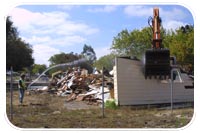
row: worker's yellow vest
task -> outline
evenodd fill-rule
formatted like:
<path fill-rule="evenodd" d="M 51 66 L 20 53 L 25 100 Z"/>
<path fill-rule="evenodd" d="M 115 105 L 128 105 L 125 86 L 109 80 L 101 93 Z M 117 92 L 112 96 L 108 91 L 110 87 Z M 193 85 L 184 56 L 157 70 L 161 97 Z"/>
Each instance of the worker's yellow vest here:
<path fill-rule="evenodd" d="M 20 79 L 18 84 L 18 88 L 25 89 L 26 88 L 26 84 L 25 84 L 24 80 Z M 22 84 L 20 85 L 20 80 Z M 22 86 L 21 86 L 22 85 Z"/>

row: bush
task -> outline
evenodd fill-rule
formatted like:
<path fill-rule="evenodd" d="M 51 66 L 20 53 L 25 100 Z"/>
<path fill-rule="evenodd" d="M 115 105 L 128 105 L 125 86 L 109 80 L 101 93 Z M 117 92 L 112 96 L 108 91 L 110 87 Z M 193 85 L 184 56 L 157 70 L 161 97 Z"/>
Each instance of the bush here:
<path fill-rule="evenodd" d="M 107 100 L 105 104 L 105 108 L 113 109 L 117 109 L 118 107 L 116 104 L 114 99 L 110 99 L 112 100 Z"/>

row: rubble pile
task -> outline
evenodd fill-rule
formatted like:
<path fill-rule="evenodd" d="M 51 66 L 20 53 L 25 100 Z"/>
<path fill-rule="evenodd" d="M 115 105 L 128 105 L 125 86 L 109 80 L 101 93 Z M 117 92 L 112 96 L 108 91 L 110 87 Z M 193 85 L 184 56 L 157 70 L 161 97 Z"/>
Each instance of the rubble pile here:
<path fill-rule="evenodd" d="M 99 105 L 102 101 L 102 84 L 103 80 L 101 72 L 97 71 L 92 74 L 88 74 L 88 72 L 86 69 L 74 68 L 64 72 L 60 71 L 53 73 L 48 88 L 47 86 L 40 88 L 34 89 L 35 92 L 40 92 L 38 93 L 47 92 L 52 93 L 58 96 L 66 96 L 66 101 L 70 101 L 74 100 L 79 101 L 87 101 L 88 104 Z M 109 98 L 113 98 L 113 91 L 114 87 L 113 82 L 113 76 L 108 73 L 108 71 L 104 71 L 104 91 L 103 93 L 105 98 L 104 101 Z"/>

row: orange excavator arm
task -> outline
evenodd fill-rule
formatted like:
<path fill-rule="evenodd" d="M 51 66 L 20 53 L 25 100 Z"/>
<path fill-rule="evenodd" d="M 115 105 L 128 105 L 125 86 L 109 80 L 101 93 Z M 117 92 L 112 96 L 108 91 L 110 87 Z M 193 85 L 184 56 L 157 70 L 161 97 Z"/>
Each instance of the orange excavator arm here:
<path fill-rule="evenodd" d="M 166 79 L 170 74 L 170 53 L 169 49 L 163 48 L 162 45 L 162 41 L 160 29 L 161 25 L 161 19 L 159 16 L 159 8 L 154 8 L 153 11 L 153 17 L 150 17 L 148 21 L 149 24 L 152 29 L 152 47 L 151 49 L 147 49 L 145 52 L 143 63 L 144 63 L 143 68 L 145 76 L 145 78 L 149 77 L 150 79 L 153 75 L 155 78 L 159 77 L 159 79 L 163 79 L 162 78 Z M 150 23 L 151 20 L 151 25 Z"/>
<path fill-rule="evenodd" d="M 152 22 L 153 30 L 153 48 L 157 48 L 155 49 L 161 48 L 161 40 L 162 42 L 160 32 L 161 20 L 159 16 L 159 9 L 158 8 L 154 8 L 153 11 L 153 18 Z"/>

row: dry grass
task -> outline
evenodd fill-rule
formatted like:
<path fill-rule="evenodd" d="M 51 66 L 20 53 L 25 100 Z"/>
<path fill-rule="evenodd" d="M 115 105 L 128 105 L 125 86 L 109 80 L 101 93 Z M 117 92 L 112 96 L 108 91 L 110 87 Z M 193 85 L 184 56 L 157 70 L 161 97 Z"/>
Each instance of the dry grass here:
<path fill-rule="evenodd" d="M 13 120 L 11 121 L 15 126 L 23 128 L 84 128 L 143 128 L 179 128 L 184 126 L 188 124 L 192 118 L 193 114 L 193 108 L 178 109 L 174 110 L 172 115 L 170 110 L 161 110 L 156 108 L 152 108 L 140 109 L 134 107 L 128 106 L 120 107 L 117 109 L 105 109 L 105 118 L 102 118 L 102 114 L 101 109 L 97 106 L 93 107 L 89 106 L 85 109 L 72 110 L 67 106 L 66 101 L 66 97 L 58 97 L 53 95 L 47 94 L 43 94 L 25 95 L 25 101 L 24 106 L 18 106 L 18 93 L 14 91 L 13 114 Z M 7 94 L 7 113 L 9 114 L 10 110 L 9 105 L 9 94 Z M 80 103 L 76 105 L 76 102 L 72 102 L 71 105 L 77 106 L 81 106 Z M 81 103 L 84 105 L 86 103 Z"/>

